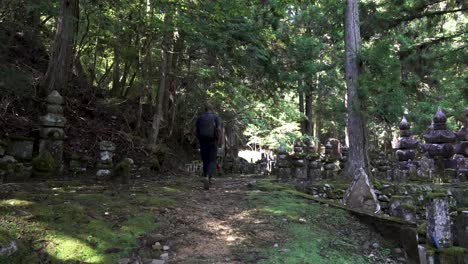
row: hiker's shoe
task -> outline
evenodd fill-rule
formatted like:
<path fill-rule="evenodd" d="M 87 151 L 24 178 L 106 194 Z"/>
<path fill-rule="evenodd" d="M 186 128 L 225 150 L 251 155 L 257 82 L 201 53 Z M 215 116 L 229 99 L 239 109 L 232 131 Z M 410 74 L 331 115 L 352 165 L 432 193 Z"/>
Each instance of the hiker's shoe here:
<path fill-rule="evenodd" d="M 205 190 L 209 190 L 210 184 L 210 179 L 207 177 L 206 176 L 203 180 L 204 188 Z"/>

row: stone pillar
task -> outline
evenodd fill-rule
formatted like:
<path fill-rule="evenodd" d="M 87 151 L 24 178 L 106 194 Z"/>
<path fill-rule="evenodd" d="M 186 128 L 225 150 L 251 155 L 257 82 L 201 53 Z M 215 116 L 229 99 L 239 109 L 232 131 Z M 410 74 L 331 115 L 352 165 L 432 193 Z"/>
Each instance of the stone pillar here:
<path fill-rule="evenodd" d="M 457 143 L 455 146 L 455 152 L 456 154 L 454 158 L 456 161 L 457 170 L 456 168 L 457 180 L 460 181 L 468 181 L 468 106 L 464 112 L 465 120 L 464 124 L 460 130 L 456 133 Z"/>
<path fill-rule="evenodd" d="M 463 247 L 468 249 L 468 210 L 464 209 L 466 210 L 460 210 L 454 222 L 455 222 L 455 240 L 454 242 L 456 246 L 458 246 Z"/>
<path fill-rule="evenodd" d="M 291 157 L 292 168 L 292 173 L 291 173 L 293 178 L 298 180 L 305 181 L 307 180 L 307 172 L 305 160 L 306 154 L 304 151 L 303 146 L 304 148 L 302 141 L 299 139 L 297 139 L 294 144 L 294 153 Z"/>
<path fill-rule="evenodd" d="M 447 181 L 451 180 L 446 177 L 446 169 L 448 164 L 453 164 L 451 157 L 454 153 L 454 148 L 452 144 L 456 139 L 456 135 L 452 131 L 448 130 L 447 131 L 446 122 L 447 119 L 440 106 L 433 119 L 433 130 L 423 136 L 426 142 L 422 147 L 423 152 L 426 152 L 430 158 L 434 159 L 435 169 L 437 175 L 433 175 L 439 178 L 439 182 L 441 180 Z"/>
<path fill-rule="evenodd" d="M 308 150 L 308 154 L 307 159 L 308 159 L 307 172 L 307 177 L 311 183 L 312 182 L 317 181 L 321 179 L 321 169 L 320 154 L 315 151 L 315 147 L 313 143 L 309 141 L 309 145 L 307 146 Z"/>
<path fill-rule="evenodd" d="M 107 177 L 111 175 L 113 167 L 113 158 L 114 152 L 116 148 L 114 144 L 112 142 L 108 141 L 101 141 L 99 145 L 100 149 L 100 159 L 97 165 L 97 169 L 96 176 L 101 177 Z"/>
<path fill-rule="evenodd" d="M 285 147 L 281 145 L 278 149 L 277 152 L 278 152 L 277 157 L 277 176 L 279 180 L 285 180 L 285 181 L 289 180 L 290 176 L 290 168 L 289 155 Z"/>
<path fill-rule="evenodd" d="M 433 246 L 436 240 L 439 246 L 443 248 L 448 247 L 452 245 L 452 240 L 451 225 L 449 213 L 449 207 L 447 198 L 445 194 L 439 193 L 428 194 L 428 200 L 426 204 L 426 218 L 427 222 L 426 235 L 427 242 L 433 244 Z"/>
<path fill-rule="evenodd" d="M 341 146 L 341 157 L 339 159 L 339 166 L 341 171 L 345 171 L 345 168 L 347 164 L 349 152 L 349 148 L 345 145 Z"/>
<path fill-rule="evenodd" d="M 39 149 L 39 153 L 49 152 L 52 156 L 55 161 L 56 167 L 57 165 L 57 170 L 61 171 L 63 167 L 63 143 L 65 136 L 64 131 L 64 127 L 66 123 L 66 119 L 63 115 L 63 106 L 64 100 L 62 96 L 57 92 L 59 91 L 54 90 L 47 96 L 46 101 L 46 115 L 40 117 L 40 121 L 42 125 L 40 132 L 40 137 L 41 137 Z"/>
<path fill-rule="evenodd" d="M 337 164 L 339 157 L 340 156 L 335 155 L 335 153 L 331 139 L 326 143 L 325 147 L 324 170 L 323 178 L 326 179 L 335 179 L 337 178 L 337 174 L 339 170 L 339 166 Z"/>
<path fill-rule="evenodd" d="M 416 215 L 414 203 L 412 198 L 408 196 L 399 196 L 395 195 L 391 198 L 389 210 L 389 215 L 391 216 L 398 217 L 410 222 L 416 223 Z"/>
<path fill-rule="evenodd" d="M 396 156 L 398 164 L 395 175 L 397 181 L 406 181 L 409 177 L 409 171 L 413 172 L 416 165 L 413 161 L 415 160 L 416 154 L 416 150 L 419 145 L 419 142 L 411 137 L 411 133 L 410 130 L 411 126 L 404 116 L 399 124 L 400 132 L 400 137 L 399 146 L 396 152 Z"/>
<path fill-rule="evenodd" d="M 377 169 L 376 177 L 380 179 L 384 179 L 387 180 L 389 175 L 390 166 L 385 154 L 382 150 L 379 154 L 377 159 L 375 163 L 376 165 L 376 171 Z"/>

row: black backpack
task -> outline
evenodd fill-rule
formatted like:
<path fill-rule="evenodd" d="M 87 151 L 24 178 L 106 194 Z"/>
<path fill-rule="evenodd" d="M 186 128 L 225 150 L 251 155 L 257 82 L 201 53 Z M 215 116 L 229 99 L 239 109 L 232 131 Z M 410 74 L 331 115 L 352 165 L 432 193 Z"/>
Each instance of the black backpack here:
<path fill-rule="evenodd" d="M 216 115 L 211 113 L 204 113 L 199 117 L 197 130 L 199 138 L 209 139 L 212 138 L 216 138 L 216 123 L 215 118 L 216 120 Z"/>

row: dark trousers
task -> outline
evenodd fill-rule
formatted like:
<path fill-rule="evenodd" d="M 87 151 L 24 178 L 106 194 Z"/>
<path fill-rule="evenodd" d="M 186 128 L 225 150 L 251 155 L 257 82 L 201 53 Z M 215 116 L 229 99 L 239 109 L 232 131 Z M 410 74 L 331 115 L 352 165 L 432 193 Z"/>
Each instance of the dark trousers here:
<path fill-rule="evenodd" d="M 215 141 L 211 141 L 205 142 L 201 141 L 203 142 L 200 142 L 200 148 L 201 156 L 203 163 L 203 173 L 206 178 L 208 176 L 211 177 L 213 173 L 213 170 L 216 164 L 217 150 L 216 142 Z"/>

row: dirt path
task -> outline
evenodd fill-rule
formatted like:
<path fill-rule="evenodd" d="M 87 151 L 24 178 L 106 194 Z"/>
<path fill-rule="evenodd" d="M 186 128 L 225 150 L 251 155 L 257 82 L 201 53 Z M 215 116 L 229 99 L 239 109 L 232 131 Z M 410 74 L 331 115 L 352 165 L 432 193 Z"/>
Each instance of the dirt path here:
<path fill-rule="evenodd" d="M 254 219 L 246 213 L 249 201 L 245 198 L 249 189 L 248 184 L 253 180 L 246 176 L 230 177 L 216 178 L 210 190 L 206 191 L 201 188 L 201 183 L 197 178 L 187 182 L 189 191 L 180 196 L 180 204 L 184 208 L 174 208 L 166 211 L 165 216 L 169 223 L 169 229 L 163 229 L 163 234 L 171 249 L 170 263 L 244 263 L 236 261 L 235 253 L 232 249 L 256 233 L 261 229 L 268 233 L 273 227 L 267 224 L 261 219 Z"/>

